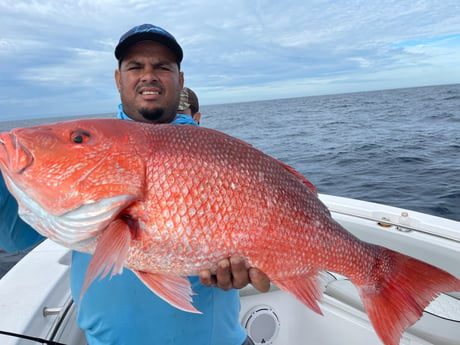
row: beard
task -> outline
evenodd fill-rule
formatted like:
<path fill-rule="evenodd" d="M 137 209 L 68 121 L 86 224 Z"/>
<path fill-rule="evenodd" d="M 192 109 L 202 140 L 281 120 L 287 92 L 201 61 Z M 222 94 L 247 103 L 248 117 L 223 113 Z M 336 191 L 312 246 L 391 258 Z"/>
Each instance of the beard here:
<path fill-rule="evenodd" d="M 140 114 L 146 121 L 153 122 L 155 122 L 162 118 L 162 117 L 164 114 L 164 109 L 162 108 L 158 108 L 150 109 L 146 108 L 142 108 L 138 110 Z"/>

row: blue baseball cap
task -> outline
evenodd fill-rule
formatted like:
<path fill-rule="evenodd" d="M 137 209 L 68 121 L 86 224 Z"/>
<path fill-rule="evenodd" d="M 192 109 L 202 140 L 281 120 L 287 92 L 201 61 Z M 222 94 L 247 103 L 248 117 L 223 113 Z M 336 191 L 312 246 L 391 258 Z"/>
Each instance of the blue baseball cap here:
<path fill-rule="evenodd" d="M 150 24 L 143 24 L 134 27 L 123 35 L 121 37 L 118 44 L 115 49 L 115 57 L 120 61 L 122 60 L 131 46 L 141 41 L 154 41 L 163 44 L 173 52 L 177 59 L 178 64 L 183 60 L 183 53 L 182 49 L 174 37 L 174 36 L 165 30 L 157 26 Z"/>

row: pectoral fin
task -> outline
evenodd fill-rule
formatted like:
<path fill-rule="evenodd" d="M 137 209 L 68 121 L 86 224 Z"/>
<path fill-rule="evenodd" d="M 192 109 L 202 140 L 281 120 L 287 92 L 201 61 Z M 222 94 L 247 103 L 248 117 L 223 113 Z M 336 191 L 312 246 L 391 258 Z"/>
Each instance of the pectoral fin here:
<path fill-rule="evenodd" d="M 121 273 L 123 268 L 123 262 L 128 254 L 130 241 L 131 241 L 131 232 L 129 227 L 126 222 L 120 219 L 118 219 L 113 222 L 104 230 L 99 239 L 94 253 L 87 270 L 83 287 L 80 296 L 80 301 L 89 286 L 99 275 L 102 280 L 110 271 L 112 276 Z"/>
<path fill-rule="evenodd" d="M 139 271 L 133 271 L 148 288 L 165 301 L 177 308 L 184 311 L 194 313 L 201 313 L 191 304 L 193 292 L 189 280 L 185 277 L 151 273 Z"/>

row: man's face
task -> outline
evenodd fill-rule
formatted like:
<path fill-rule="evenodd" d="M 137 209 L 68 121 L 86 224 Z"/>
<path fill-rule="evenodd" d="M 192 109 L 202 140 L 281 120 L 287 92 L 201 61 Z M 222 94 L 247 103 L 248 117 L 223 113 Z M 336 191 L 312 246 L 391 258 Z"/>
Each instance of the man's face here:
<path fill-rule="evenodd" d="M 120 95 L 124 111 L 133 120 L 145 122 L 160 122 L 167 123 L 171 122 L 175 119 L 181 91 L 183 87 L 183 73 L 179 71 L 179 68 L 174 55 L 167 47 L 159 43 L 151 41 L 142 41 L 132 46 L 123 59 L 119 69 L 115 70 L 115 79 Z"/>

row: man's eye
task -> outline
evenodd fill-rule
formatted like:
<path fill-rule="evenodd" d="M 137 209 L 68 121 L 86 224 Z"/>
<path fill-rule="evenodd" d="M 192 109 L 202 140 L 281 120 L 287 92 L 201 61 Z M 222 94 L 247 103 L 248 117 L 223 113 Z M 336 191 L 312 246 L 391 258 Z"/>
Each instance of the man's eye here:
<path fill-rule="evenodd" d="M 155 69 L 162 71 L 171 71 L 172 69 L 170 65 L 166 64 L 160 64 L 154 67 L 157 68 Z"/>

